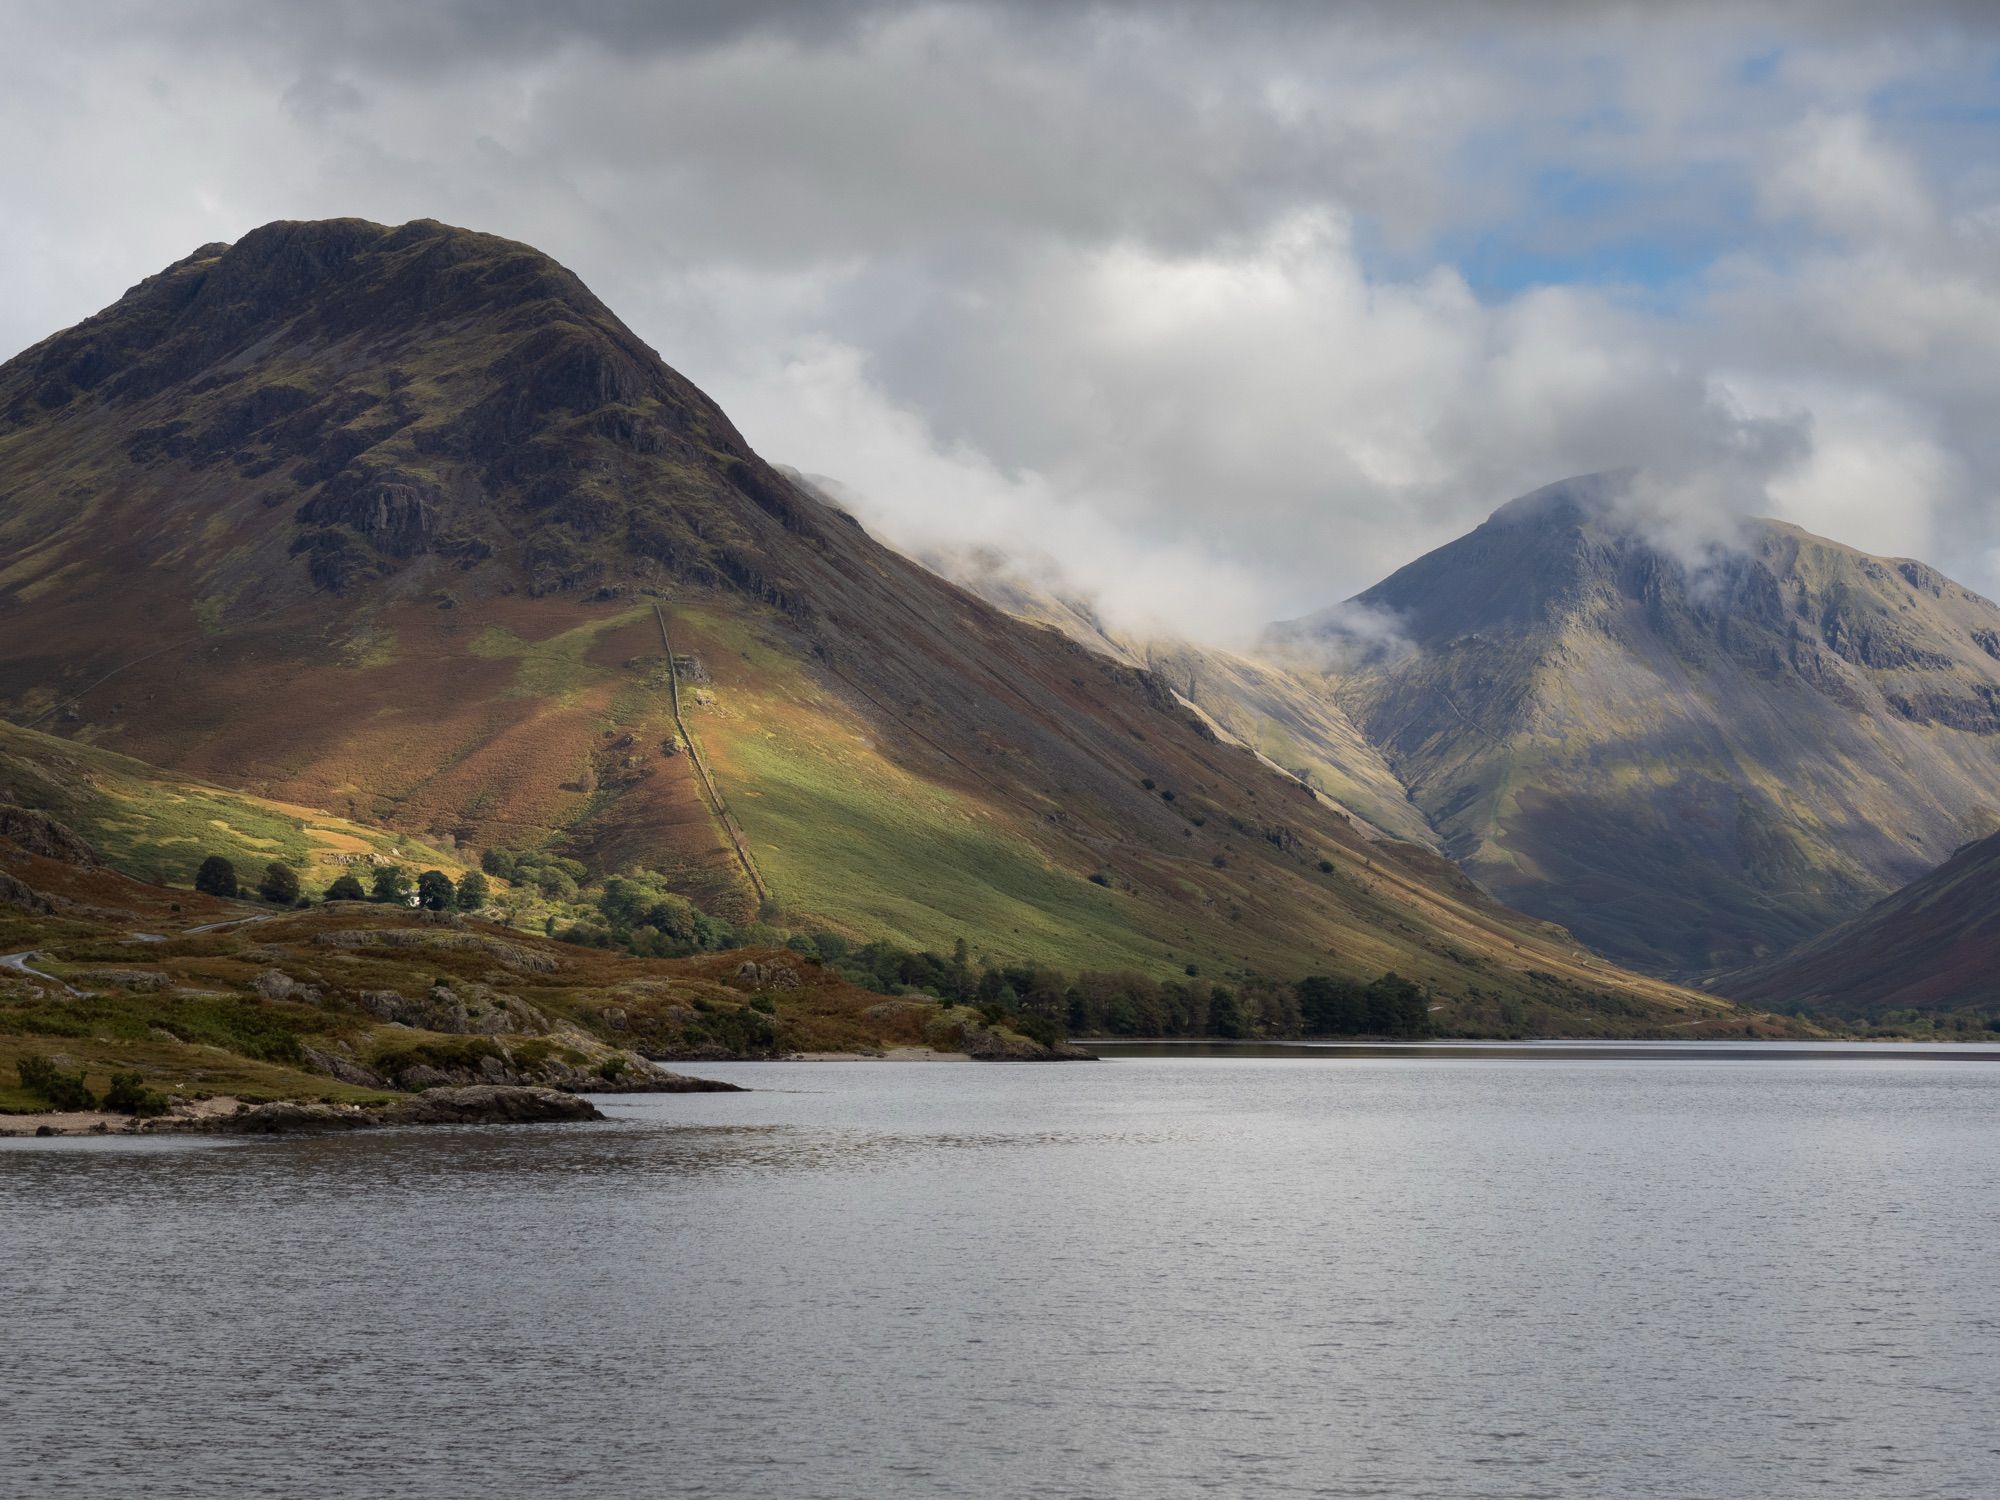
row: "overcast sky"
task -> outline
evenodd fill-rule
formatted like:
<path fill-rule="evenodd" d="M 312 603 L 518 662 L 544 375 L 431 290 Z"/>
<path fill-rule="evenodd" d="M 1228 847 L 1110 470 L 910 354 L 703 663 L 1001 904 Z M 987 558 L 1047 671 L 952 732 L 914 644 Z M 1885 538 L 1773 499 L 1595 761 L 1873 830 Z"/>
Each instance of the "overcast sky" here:
<path fill-rule="evenodd" d="M 0 114 L 10 146 L 0 184 L 0 353 L 26 347 L 196 246 L 280 217 L 436 218 L 532 241 L 574 268 L 669 361 L 715 395 L 765 456 L 843 481 L 876 531 L 913 549 L 967 542 L 1042 549 L 1122 620 L 1223 637 L 1345 597 L 1524 490 L 1578 471 L 1639 464 L 1696 534 L 1735 513 L 1773 513 L 1866 549 L 1924 557 L 1991 595 L 2000 580 L 2000 5 L 1680 4 L 1076 4 L 433 3 L 15 0 L 0 10 Z"/>

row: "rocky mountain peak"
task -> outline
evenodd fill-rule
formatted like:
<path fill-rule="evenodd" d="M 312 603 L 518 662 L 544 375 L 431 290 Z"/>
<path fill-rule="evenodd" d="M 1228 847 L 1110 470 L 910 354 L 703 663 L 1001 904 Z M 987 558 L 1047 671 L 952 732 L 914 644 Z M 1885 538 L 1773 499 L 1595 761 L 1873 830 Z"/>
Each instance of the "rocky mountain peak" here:
<path fill-rule="evenodd" d="M 150 488 L 161 503 L 138 505 L 139 527 L 166 520 L 175 498 L 203 493 L 239 527 L 234 551 L 192 556 L 212 595 L 243 598 L 252 572 L 308 589 L 347 593 L 429 558 L 535 592 L 594 588 L 650 570 L 736 586 L 797 609 L 799 592 L 784 580 L 784 538 L 809 536 L 817 507 L 752 453 L 719 409 L 624 326 L 573 273 L 531 246 L 426 220 L 392 226 L 345 219 L 265 224 L 230 246 L 206 246 L 135 287 L 110 308 L 0 367 L 0 445 L 73 453 L 78 422 L 118 442 L 131 469 L 110 484 L 133 497 Z"/>

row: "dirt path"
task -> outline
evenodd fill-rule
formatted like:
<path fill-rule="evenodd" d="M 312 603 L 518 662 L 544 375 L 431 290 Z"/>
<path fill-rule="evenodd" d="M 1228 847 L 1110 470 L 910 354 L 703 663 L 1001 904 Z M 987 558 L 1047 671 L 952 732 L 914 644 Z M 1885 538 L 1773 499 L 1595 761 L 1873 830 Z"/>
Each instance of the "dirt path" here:
<path fill-rule="evenodd" d="M 217 931 L 236 926 L 252 924 L 271 920 L 276 913 L 261 913 L 183 929 L 182 935 L 192 935 Z"/>

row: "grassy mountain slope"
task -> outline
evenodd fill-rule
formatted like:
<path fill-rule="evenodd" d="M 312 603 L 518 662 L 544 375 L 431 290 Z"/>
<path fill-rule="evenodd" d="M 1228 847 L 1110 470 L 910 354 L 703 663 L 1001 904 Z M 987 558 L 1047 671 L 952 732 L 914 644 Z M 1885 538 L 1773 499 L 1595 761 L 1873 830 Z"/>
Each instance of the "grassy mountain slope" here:
<path fill-rule="evenodd" d="M 1939 867 L 1857 916 L 1775 960 L 1722 977 L 1716 988 L 1742 1000 L 1787 1010 L 1815 1010 L 1839 1016 L 1877 1020 L 1894 1011 L 1969 1013 L 1978 1023 L 2000 1031 L 2000 834 L 1966 845 Z"/>
<path fill-rule="evenodd" d="M 1917 562 L 1873 558 L 1776 522 L 1751 523 L 1739 548 L 1691 569 L 1616 519 L 1616 479 L 1602 477 L 1556 485 L 1506 506 L 1473 533 L 1411 564 L 1359 598 L 1398 619 L 1416 649 L 1366 666 L 1341 680 L 1339 699 L 1388 758 L 1463 866 L 1504 901 L 1566 925 L 1614 959 L 1660 973 L 1695 973 L 1770 956 L 1860 910 L 2000 821 L 2000 610 Z M 1339 628 L 1332 618 L 1282 627 L 1292 635 Z"/>
<path fill-rule="evenodd" d="M 280 803 L 181 777 L 102 749 L 0 723 L 0 803 L 44 811 L 82 835 L 113 867 L 150 883 L 188 885 L 205 855 L 227 856 L 251 883 L 264 865 L 279 860 L 303 871 L 313 892 L 348 867 L 386 863 L 442 870 L 456 879 L 466 867 L 460 855 L 418 840 L 293 804 Z"/>
<path fill-rule="evenodd" d="M 568 272 L 527 247 L 436 223 L 267 225 L 233 246 L 204 246 L 98 315 L 0 366 L 0 698 L 15 722 L 138 757 L 175 773 L 460 847 L 555 847 L 602 871 L 646 867 L 712 910 L 940 947 L 963 935 L 979 953 L 1151 970 L 1407 973 L 1455 996 L 1531 996 L 1587 1019 L 1599 993 L 1663 1018 L 1711 1003 L 1600 966 L 1559 931 L 1498 908 L 1432 855 L 1367 839 L 1311 793 L 1210 731 L 1157 677 L 1012 619 L 891 551 L 758 458 L 708 399 L 659 361 Z"/>
<path fill-rule="evenodd" d="M 982 551 L 925 557 L 932 566 L 1009 614 L 1059 630 L 1090 649 L 1152 672 L 1221 731 L 1384 836 L 1436 850 L 1437 836 L 1385 760 L 1334 699 L 1328 673 L 1306 653 L 1251 655 L 1180 639 L 1140 636 L 1108 626 L 1088 604 L 1034 578 L 1008 558 Z"/>

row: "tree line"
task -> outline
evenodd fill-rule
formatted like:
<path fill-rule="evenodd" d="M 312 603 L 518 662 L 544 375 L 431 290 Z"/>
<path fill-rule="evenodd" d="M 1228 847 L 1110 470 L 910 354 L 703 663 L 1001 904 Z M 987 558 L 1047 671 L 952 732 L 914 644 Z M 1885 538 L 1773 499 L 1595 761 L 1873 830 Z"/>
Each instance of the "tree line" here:
<path fill-rule="evenodd" d="M 417 906 L 427 910 L 477 912 L 490 900 L 490 884 L 480 870 L 470 870 L 457 882 L 435 868 L 414 875 L 401 865 L 374 865 L 367 888 L 351 871 L 341 874 L 330 883 L 321 897 L 326 902 L 370 902 Z M 197 869 L 194 885 L 199 892 L 227 899 L 247 898 L 253 889 L 241 879 L 232 861 L 222 855 L 209 855 Z M 292 907 L 311 905 L 295 869 L 281 861 L 272 861 L 265 867 L 253 890 L 264 901 Z"/>
<path fill-rule="evenodd" d="M 666 888 L 662 877 L 642 871 L 606 880 L 592 916 L 547 932 L 563 941 L 666 959 L 750 945 L 785 946 L 835 970 L 852 983 L 888 995 L 921 995 L 978 1008 L 988 1019 L 1044 1040 L 1066 1035 L 1245 1039 L 1320 1036 L 1422 1037 L 1433 1033 L 1429 994 L 1419 985 L 1390 971 L 1370 981 L 1320 974 L 1286 981 L 1253 975 L 1218 984 L 1189 965 L 1183 978 L 1162 981 L 1134 970 L 1069 972 L 1044 963 L 974 963 L 962 938 L 948 955 L 877 942 L 858 945 L 832 931 L 792 934 L 759 922 L 740 928 Z M 473 913 L 490 900 L 490 886 L 481 869 L 470 870 L 456 883 L 437 869 L 416 874 L 396 865 L 378 865 L 366 888 L 352 872 L 339 875 L 324 892 L 326 902 L 366 901 Z M 562 899 L 576 896 L 583 866 L 558 856 L 490 849 L 482 856 L 482 870 Z M 307 904 L 291 867 L 273 861 L 258 883 L 257 893 L 274 904 Z M 211 894 L 234 897 L 242 891 L 232 863 L 210 855 L 197 874 L 196 887 Z"/>

